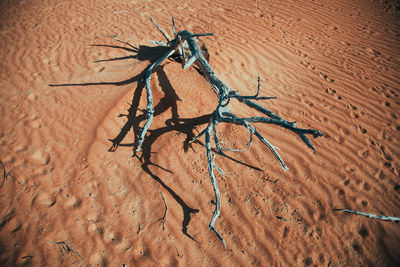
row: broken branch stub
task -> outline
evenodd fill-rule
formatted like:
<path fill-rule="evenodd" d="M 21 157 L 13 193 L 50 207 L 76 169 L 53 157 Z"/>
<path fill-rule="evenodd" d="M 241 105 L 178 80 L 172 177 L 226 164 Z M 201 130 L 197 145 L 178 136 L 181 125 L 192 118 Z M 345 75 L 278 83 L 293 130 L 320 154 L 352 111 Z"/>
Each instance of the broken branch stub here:
<path fill-rule="evenodd" d="M 208 228 L 213 231 L 226 247 L 225 241 L 215 227 L 215 223 L 220 214 L 221 208 L 220 194 L 214 172 L 214 168 L 222 173 L 222 170 L 215 164 L 211 146 L 212 134 L 216 148 L 217 154 L 224 154 L 223 150 L 225 150 L 219 143 L 216 129 L 216 125 L 220 123 L 230 123 L 240 125 L 248 129 L 250 136 L 249 148 L 252 142 L 252 138 L 253 134 L 263 143 L 269 148 L 284 170 L 286 171 L 287 167 L 275 147 L 264 138 L 251 123 L 257 123 L 274 124 L 284 128 L 298 135 L 304 141 L 306 145 L 312 149 L 315 149 L 306 135 L 311 135 L 315 138 L 324 135 L 320 131 L 312 129 L 304 129 L 296 127 L 294 122 L 290 122 L 283 119 L 271 111 L 254 102 L 259 100 L 276 99 L 273 97 L 259 96 L 261 84 L 259 76 L 256 94 L 252 96 L 243 96 L 223 83 L 217 76 L 203 54 L 197 42 L 197 37 L 208 36 L 212 36 L 212 33 L 194 34 L 186 30 L 176 31 L 174 19 L 172 19 L 173 38 L 150 17 L 151 21 L 165 38 L 167 42 L 160 41 L 154 42 L 159 45 L 170 48 L 160 58 L 149 66 L 145 73 L 145 87 L 147 95 L 147 119 L 142 129 L 139 134 L 137 149 L 135 150 L 140 151 L 142 145 L 153 118 L 154 109 L 150 82 L 152 71 L 165 60 L 172 56 L 181 58 L 182 64 L 182 68 L 187 70 L 191 65 L 196 64 L 203 74 L 205 78 L 211 85 L 218 98 L 218 105 L 213 113 L 208 125 L 201 133 L 192 140 L 193 142 L 205 134 L 205 143 L 209 174 L 215 194 L 215 208 Z M 254 117 L 242 118 L 234 114 L 229 108 L 230 99 L 235 99 L 253 109 L 263 114 L 265 117 Z"/>

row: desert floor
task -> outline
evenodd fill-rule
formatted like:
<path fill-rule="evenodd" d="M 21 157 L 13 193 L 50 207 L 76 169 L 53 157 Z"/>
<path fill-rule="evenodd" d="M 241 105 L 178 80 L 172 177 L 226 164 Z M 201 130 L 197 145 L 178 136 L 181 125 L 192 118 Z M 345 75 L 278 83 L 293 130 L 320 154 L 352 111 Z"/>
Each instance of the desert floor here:
<path fill-rule="evenodd" d="M 400 216 L 400 5 L 390 1 L 237 1 L 167 1 L 57 0 L 15 1 L 8 0 L 0 2 L 0 159 L 2 163 L 0 177 L 0 265 L 5 266 L 365 266 L 400 266 L 400 224 L 334 210 L 351 209 L 378 215 Z M 225 174 L 216 174 L 222 201 L 222 213 L 215 226 L 227 243 L 226 249 L 208 225 L 214 209 L 214 193 L 208 173 L 204 136 L 192 143 L 187 142 L 203 130 L 219 101 L 210 86 L 195 68 L 184 70 L 175 60 L 167 60 L 154 71 L 151 83 L 155 106 L 155 115 L 141 151 L 135 152 L 138 134 L 145 121 L 146 94 L 143 81 L 143 72 L 161 53 L 149 40 L 163 40 L 162 36 L 148 19 L 150 15 L 172 35 L 171 16 L 175 18 L 177 29 L 200 33 L 213 32 L 215 36 L 200 37 L 209 52 L 209 62 L 220 79 L 243 95 L 254 95 L 257 89 L 257 76 L 261 77 L 261 94 L 278 98 L 258 102 L 288 121 L 296 121 L 298 127 L 318 129 L 326 134 L 312 141 L 316 151 L 309 149 L 296 134 L 275 125 L 253 124 L 277 148 L 290 170 L 284 172 L 268 148 L 255 137 L 250 150 L 245 146 L 250 137 L 245 127 L 228 124 L 218 124 L 219 137 L 225 147 L 243 149 L 244 152 L 226 152 L 226 157 L 220 155 L 214 160 Z M 261 116 L 241 103 L 231 100 L 230 109 L 241 116 Z"/>

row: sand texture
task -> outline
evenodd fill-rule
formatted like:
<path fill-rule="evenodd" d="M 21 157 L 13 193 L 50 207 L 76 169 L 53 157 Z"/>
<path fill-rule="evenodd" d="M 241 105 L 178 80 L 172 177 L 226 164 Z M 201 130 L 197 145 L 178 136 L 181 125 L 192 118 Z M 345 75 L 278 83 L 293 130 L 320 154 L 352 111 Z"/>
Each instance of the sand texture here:
<path fill-rule="evenodd" d="M 345 208 L 381 215 L 400 216 L 400 14 L 397 1 L 308 1 L 212 0 L 196 1 L 152 0 L 112 1 L 5 0 L 0 2 L 0 160 L 4 163 L 5 173 L 0 169 L 0 239 L 0 266 L 306 266 L 400 266 L 400 224 L 334 211 Z M 155 115 L 141 152 L 135 154 L 135 137 L 145 121 L 146 94 L 143 81 L 143 70 L 163 52 L 147 40 L 162 40 L 162 36 L 149 21 L 149 14 L 171 33 L 171 18 L 173 14 L 178 29 L 199 33 L 213 32 L 215 36 L 201 38 L 208 50 L 210 63 L 220 79 L 243 95 L 256 94 L 258 73 L 262 80 L 261 94 L 278 98 L 260 103 L 288 121 L 297 121 L 298 127 L 318 129 L 326 135 L 312 140 L 316 151 L 307 148 L 298 136 L 278 126 L 257 124 L 257 128 L 279 151 L 289 169 L 285 173 L 267 147 L 258 140 L 247 150 L 248 134 L 246 128 L 225 124 L 217 125 L 224 146 L 246 150 L 242 152 L 227 152 L 228 157 L 218 156 L 215 161 L 225 174 L 216 173 L 222 201 L 222 213 L 215 226 L 227 242 L 227 250 L 208 226 L 214 207 L 214 194 L 208 174 L 204 137 L 191 144 L 187 141 L 203 130 L 218 100 L 208 83 L 194 68 L 183 70 L 178 62 L 167 60 L 155 70 L 151 81 L 155 106 Z M 243 117 L 260 115 L 235 101 L 230 107 Z M 110 150 L 113 139 L 121 141 L 119 147 Z"/>

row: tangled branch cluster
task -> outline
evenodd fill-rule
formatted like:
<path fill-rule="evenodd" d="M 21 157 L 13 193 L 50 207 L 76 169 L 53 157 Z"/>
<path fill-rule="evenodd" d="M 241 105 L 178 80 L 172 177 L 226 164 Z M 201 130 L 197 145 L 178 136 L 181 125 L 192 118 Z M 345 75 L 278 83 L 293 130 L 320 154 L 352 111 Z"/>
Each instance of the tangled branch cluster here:
<path fill-rule="evenodd" d="M 232 150 L 222 147 L 219 141 L 216 129 L 217 124 L 222 123 L 232 123 L 246 127 L 250 134 L 248 145 L 250 147 L 255 136 L 270 149 L 273 154 L 277 159 L 284 170 L 286 171 L 287 167 L 278 152 L 276 147 L 263 137 L 251 123 L 259 123 L 274 124 L 289 130 L 297 134 L 305 143 L 309 147 L 314 150 L 314 148 L 306 135 L 311 135 L 315 138 L 324 135 L 320 131 L 312 129 L 304 129 L 296 127 L 295 122 L 290 122 L 283 119 L 271 111 L 254 102 L 261 100 L 273 99 L 276 97 L 271 97 L 259 96 L 260 88 L 260 77 L 258 77 L 258 86 L 256 94 L 251 96 L 243 96 L 223 83 L 216 75 L 212 68 L 204 56 L 197 42 L 198 37 L 214 35 L 212 33 L 198 34 L 193 34 L 187 30 L 177 31 L 172 17 L 172 27 L 174 38 L 172 39 L 167 32 L 163 29 L 151 18 L 150 19 L 167 41 L 151 41 L 156 44 L 168 48 L 166 52 L 157 60 L 149 66 L 145 73 L 145 85 L 147 96 L 147 116 L 145 124 L 139 134 L 138 145 L 136 151 L 140 151 L 142 145 L 147 131 L 152 121 L 154 114 L 153 100 L 150 82 L 153 70 L 169 57 L 173 56 L 181 58 L 183 70 L 189 68 L 192 64 L 196 64 L 212 87 L 218 98 L 218 105 L 212 115 L 207 127 L 191 141 L 193 142 L 205 134 L 205 144 L 207 155 L 209 176 L 210 176 L 216 198 L 215 205 L 215 209 L 208 228 L 214 232 L 226 247 L 225 241 L 215 228 L 215 221 L 219 216 L 221 208 L 220 194 L 214 173 L 214 168 L 223 174 L 222 170 L 214 163 L 215 157 L 212 152 L 211 145 L 211 137 L 213 138 L 217 153 L 218 154 L 224 155 L 224 150 Z M 229 103 L 233 98 L 264 115 L 260 117 L 247 117 L 243 118 L 236 115 L 229 110 Z"/>

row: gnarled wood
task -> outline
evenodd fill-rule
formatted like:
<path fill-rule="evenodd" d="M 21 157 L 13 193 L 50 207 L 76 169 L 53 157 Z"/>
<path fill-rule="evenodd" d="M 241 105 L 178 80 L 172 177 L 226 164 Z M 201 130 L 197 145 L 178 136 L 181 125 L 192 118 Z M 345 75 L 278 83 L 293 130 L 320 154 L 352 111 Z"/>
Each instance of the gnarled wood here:
<path fill-rule="evenodd" d="M 214 172 L 214 168 L 223 173 L 221 169 L 214 163 L 215 156 L 212 155 L 211 142 L 211 136 L 212 134 L 218 154 L 224 154 L 223 150 L 227 150 L 220 145 L 217 135 L 216 126 L 219 123 L 231 123 L 243 126 L 247 128 L 250 134 L 250 139 L 248 146 L 250 147 L 252 143 L 252 136 L 254 135 L 269 148 L 286 172 L 287 167 L 275 147 L 264 138 L 251 123 L 259 123 L 274 124 L 289 130 L 298 135 L 304 141 L 306 145 L 312 149 L 315 149 L 306 135 L 311 135 L 315 138 L 324 135 L 320 131 L 312 129 L 304 129 L 296 127 L 294 122 L 290 122 L 283 119 L 271 111 L 254 102 L 260 100 L 275 99 L 275 97 L 269 97 L 259 96 L 261 83 L 259 77 L 257 91 L 254 96 L 243 96 L 223 83 L 216 75 L 212 68 L 204 56 L 197 42 L 197 37 L 214 35 L 212 33 L 198 34 L 192 34 L 191 32 L 184 30 L 177 32 L 173 18 L 172 19 L 172 24 L 174 39 L 151 18 L 150 19 L 167 41 L 153 41 L 154 44 L 170 48 L 165 54 L 152 64 L 148 68 L 145 74 L 145 80 L 147 96 L 147 119 L 144 126 L 139 134 L 137 151 L 140 151 L 144 138 L 153 118 L 154 109 L 150 82 L 152 71 L 166 59 L 173 55 L 181 58 L 183 70 L 189 68 L 192 64 L 196 64 L 200 69 L 207 80 L 211 85 L 218 98 L 218 104 L 211 118 L 207 127 L 197 136 L 192 141 L 196 140 L 205 134 L 205 143 L 208 165 L 208 169 L 215 195 L 215 209 L 208 228 L 214 232 L 226 247 L 225 241 L 215 228 L 215 223 L 220 214 L 221 208 L 220 194 Z M 231 99 L 235 99 L 265 115 L 267 117 L 257 117 L 241 118 L 237 116 L 229 110 L 229 104 Z"/>

